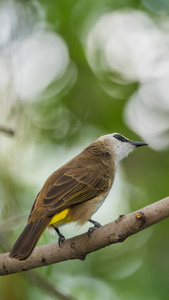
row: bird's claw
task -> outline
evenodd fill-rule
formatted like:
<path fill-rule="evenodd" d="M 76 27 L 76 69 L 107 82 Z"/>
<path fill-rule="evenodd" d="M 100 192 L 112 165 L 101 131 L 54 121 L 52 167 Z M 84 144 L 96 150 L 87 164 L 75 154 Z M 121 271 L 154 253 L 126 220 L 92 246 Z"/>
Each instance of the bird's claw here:
<path fill-rule="evenodd" d="M 58 228 L 59 227 L 54 227 L 53 225 L 53 227 L 57 233 L 59 237 L 58 240 L 58 244 L 61 249 L 61 244 L 63 243 L 65 239 L 64 235 L 61 234 Z"/>
<path fill-rule="evenodd" d="M 90 236 L 90 234 L 96 229 L 102 226 L 101 225 L 101 224 L 95 221 L 93 221 L 91 222 L 95 225 L 94 226 L 89 228 L 87 234 L 89 238 Z M 90 222 L 92 221 L 90 220 L 89 220 Z"/>
<path fill-rule="evenodd" d="M 90 227 L 88 230 L 87 234 L 90 239 L 90 234 L 96 229 L 95 225 L 94 227 Z"/>
<path fill-rule="evenodd" d="M 58 242 L 60 249 L 63 242 L 64 242 L 65 238 L 61 233 L 59 236 Z"/>

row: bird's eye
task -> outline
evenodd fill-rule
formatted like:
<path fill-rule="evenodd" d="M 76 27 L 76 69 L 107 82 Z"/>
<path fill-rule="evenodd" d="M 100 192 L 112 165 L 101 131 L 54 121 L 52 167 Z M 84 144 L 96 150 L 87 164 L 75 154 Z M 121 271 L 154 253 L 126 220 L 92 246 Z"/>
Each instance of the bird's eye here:
<path fill-rule="evenodd" d="M 123 142 L 127 142 L 127 140 L 126 140 L 124 136 L 123 138 L 123 136 L 119 134 L 115 134 L 114 137 L 115 138 L 120 141 Z"/>
<path fill-rule="evenodd" d="M 119 140 L 120 140 L 121 136 L 120 134 L 115 134 L 114 137 Z"/>

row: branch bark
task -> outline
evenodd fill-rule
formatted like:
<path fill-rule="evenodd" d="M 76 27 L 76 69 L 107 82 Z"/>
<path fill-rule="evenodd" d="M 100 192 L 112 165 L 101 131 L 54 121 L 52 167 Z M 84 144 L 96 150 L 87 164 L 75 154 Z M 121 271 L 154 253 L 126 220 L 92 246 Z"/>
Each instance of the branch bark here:
<path fill-rule="evenodd" d="M 169 217 L 169 197 L 167 197 L 141 209 L 137 211 L 133 212 L 129 214 L 120 216 L 117 220 L 108 224 L 97 229 L 92 233 L 90 239 L 86 233 L 83 234 L 64 241 L 61 248 L 59 247 L 57 243 L 44 245 L 42 246 L 36 247 L 30 257 L 24 261 L 19 261 L 13 258 L 9 258 L 9 253 L 0 254 L 0 275 L 6 275 L 29 270 L 35 268 L 52 264 L 64 261 L 69 260 L 77 259 L 84 260 L 88 254 L 115 243 L 122 242 L 127 238 L 132 235 L 148 227 Z"/>

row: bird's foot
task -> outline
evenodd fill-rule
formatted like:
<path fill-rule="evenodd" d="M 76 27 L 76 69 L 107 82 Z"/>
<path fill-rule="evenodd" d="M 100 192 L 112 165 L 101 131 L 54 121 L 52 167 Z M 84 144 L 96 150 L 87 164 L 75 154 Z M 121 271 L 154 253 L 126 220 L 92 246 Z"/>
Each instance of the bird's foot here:
<path fill-rule="evenodd" d="M 54 228 L 56 231 L 59 237 L 58 240 L 59 247 L 61 248 L 61 246 L 65 239 L 65 236 L 61 234 L 60 230 L 59 229 L 54 227 Z"/>
<path fill-rule="evenodd" d="M 65 238 L 61 233 L 58 240 L 59 247 L 61 248 L 62 243 L 64 242 Z"/>
<path fill-rule="evenodd" d="M 101 225 L 101 224 L 93 220 L 89 219 L 89 223 L 90 221 L 94 226 L 89 228 L 87 234 L 89 238 L 90 236 L 90 234 L 96 229 L 102 226 Z"/>

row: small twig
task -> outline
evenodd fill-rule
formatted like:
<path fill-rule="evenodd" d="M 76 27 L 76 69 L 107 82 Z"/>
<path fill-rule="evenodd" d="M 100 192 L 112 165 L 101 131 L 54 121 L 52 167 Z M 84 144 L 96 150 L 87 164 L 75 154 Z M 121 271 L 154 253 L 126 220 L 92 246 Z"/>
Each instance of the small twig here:
<path fill-rule="evenodd" d="M 14 136 L 15 133 L 13 129 L 4 125 L 0 124 L 0 131 L 10 136 Z"/>
<path fill-rule="evenodd" d="M 122 242 L 127 238 L 132 235 L 148 227 L 169 217 L 169 197 L 161 200 L 132 213 L 125 215 L 120 216 L 117 220 L 108 224 L 97 229 L 92 233 L 90 239 L 86 233 L 64 241 L 61 248 L 59 247 L 57 243 L 36 247 L 33 252 L 27 260 L 21 261 L 14 258 L 9 258 L 9 253 L 1 254 L 0 257 L 0 275 L 6 275 L 28 270 L 35 268 L 52 264 L 68 260 L 77 259 L 84 260 L 86 256 L 90 253 L 115 243 Z"/>

